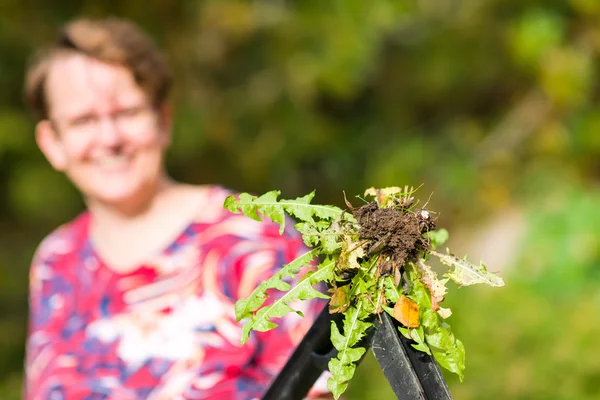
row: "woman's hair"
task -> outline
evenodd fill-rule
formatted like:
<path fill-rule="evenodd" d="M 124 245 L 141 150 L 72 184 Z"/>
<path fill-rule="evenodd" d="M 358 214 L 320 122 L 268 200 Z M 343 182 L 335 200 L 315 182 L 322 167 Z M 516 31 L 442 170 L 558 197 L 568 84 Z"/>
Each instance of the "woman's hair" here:
<path fill-rule="evenodd" d="M 26 73 L 24 93 L 27 105 L 38 118 L 44 119 L 48 117 L 48 105 L 46 89 L 46 80 L 51 64 L 56 57 L 69 54 L 84 54 L 104 62 L 117 63 L 123 65 L 131 71 L 137 83 L 156 107 L 161 104 L 168 98 L 172 83 L 171 71 L 164 56 L 158 49 L 150 38 L 135 24 L 126 20 L 112 17 L 100 20 L 84 19 L 77 19 L 65 25 L 55 42 L 49 47 L 38 51 L 33 57 L 28 66 Z"/>

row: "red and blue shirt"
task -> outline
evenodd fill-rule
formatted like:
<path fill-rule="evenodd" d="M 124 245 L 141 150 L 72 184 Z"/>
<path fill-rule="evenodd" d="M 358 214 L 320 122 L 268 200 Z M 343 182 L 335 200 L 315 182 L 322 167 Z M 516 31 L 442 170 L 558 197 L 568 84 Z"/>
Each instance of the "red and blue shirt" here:
<path fill-rule="evenodd" d="M 27 343 L 25 395 L 27 400 L 139 399 L 158 400 L 195 399 L 244 400 L 260 398 L 324 306 L 323 300 L 297 303 L 293 307 L 303 312 L 304 318 L 292 313 L 277 321 L 278 327 L 266 333 L 254 333 L 244 345 L 240 344 L 242 322 L 236 322 L 234 304 L 238 299 L 247 297 L 260 282 L 270 277 L 282 266 L 306 251 L 300 236 L 291 230 L 279 235 L 278 226 L 271 223 L 259 223 L 241 215 L 232 214 L 223 208 L 223 201 L 230 192 L 216 186 L 208 189 L 196 217 L 172 243 L 152 260 L 125 274 L 118 273 L 107 267 L 95 252 L 89 234 L 91 215 L 85 212 L 47 237 L 36 251 L 30 273 L 30 322 Z M 326 392 L 324 373 L 311 390 L 311 395 Z"/>

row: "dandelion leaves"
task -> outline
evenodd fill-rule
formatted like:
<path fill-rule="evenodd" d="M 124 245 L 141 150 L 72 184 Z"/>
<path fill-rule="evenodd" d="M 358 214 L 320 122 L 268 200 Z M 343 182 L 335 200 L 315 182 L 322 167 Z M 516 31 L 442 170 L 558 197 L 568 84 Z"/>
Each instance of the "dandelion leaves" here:
<path fill-rule="evenodd" d="M 295 230 L 302 234 L 303 241 L 307 246 L 312 247 L 320 246 L 322 254 L 333 254 L 339 247 L 338 239 L 340 235 L 339 224 L 348 221 L 352 221 L 353 217 L 336 206 L 316 205 L 310 204 L 314 196 L 314 192 L 302 197 L 292 200 L 278 199 L 280 191 L 271 191 L 259 196 L 254 196 L 247 193 L 242 193 L 237 196 L 231 195 L 225 200 L 224 207 L 233 213 L 241 213 L 257 221 L 262 221 L 262 217 L 267 217 L 280 226 L 280 234 L 284 233 L 286 221 L 285 213 L 287 213 L 301 221 L 295 225 Z"/>
<path fill-rule="evenodd" d="M 305 253 L 286 265 L 270 278 L 264 281 L 245 299 L 238 300 L 235 306 L 235 311 L 238 321 L 245 318 L 251 317 L 256 310 L 262 306 L 267 298 L 267 290 L 274 289 L 284 292 L 290 291 L 291 287 L 289 283 L 285 281 L 286 278 L 293 279 L 303 266 L 308 265 L 319 253 L 316 248 Z"/>
<path fill-rule="evenodd" d="M 331 275 L 334 264 L 332 260 L 328 260 L 321 265 L 317 271 L 309 272 L 296 286 L 292 287 L 285 283 L 289 289 L 287 292 L 275 300 L 272 305 L 263 307 L 250 317 L 250 320 L 245 323 L 242 329 L 242 344 L 248 341 L 250 330 L 265 332 L 278 326 L 271 319 L 280 318 L 291 312 L 295 312 L 302 316 L 302 313 L 291 308 L 290 304 L 298 300 L 310 300 L 316 298 L 328 299 L 330 297 L 314 289 L 313 285 L 325 280 Z M 236 304 L 236 315 L 239 322 L 241 315 L 237 313 L 238 308 L 242 308 L 244 306 Z M 267 296 L 262 288 L 261 291 L 257 293 L 257 297 Z M 280 290 L 280 284 L 276 288 Z"/>
<path fill-rule="evenodd" d="M 425 236 L 430 242 L 430 250 L 434 250 L 439 246 L 443 245 L 448 239 L 449 238 L 449 234 L 447 230 L 445 229 L 438 229 L 440 230 L 431 231 L 425 234 Z"/>
<path fill-rule="evenodd" d="M 348 383 L 353 377 L 357 363 L 367 350 L 361 347 L 355 347 L 366 334 L 368 329 L 372 324 L 363 320 L 370 316 L 363 311 L 361 302 L 355 307 L 351 306 L 346 310 L 343 325 L 343 333 L 339 331 L 338 327 L 334 321 L 331 322 L 331 340 L 333 345 L 338 351 L 337 357 L 331 359 L 328 364 L 329 370 L 333 376 L 328 379 L 327 385 L 328 389 L 333 393 L 336 400 L 346 390 Z"/>
<path fill-rule="evenodd" d="M 316 217 L 320 220 L 331 221 L 342 214 L 343 210 L 333 206 L 313 205 L 310 202 L 314 196 L 314 192 L 302 197 L 292 200 L 277 199 L 281 191 L 274 190 L 266 193 L 261 196 L 254 196 L 247 193 L 240 194 L 237 199 L 235 195 L 230 196 L 225 200 L 224 207 L 230 211 L 237 214 L 241 213 L 257 221 L 262 221 L 261 215 L 269 217 L 274 222 L 280 224 L 280 234 L 284 233 L 285 223 L 285 214 L 286 212 L 300 220 L 309 223 L 317 229 Z"/>
<path fill-rule="evenodd" d="M 417 343 L 414 347 L 419 350 L 432 354 L 438 363 L 444 368 L 457 374 L 461 382 L 464 376 L 465 360 L 465 352 L 464 345 L 454 336 L 450 330 L 449 325 L 444 322 L 442 316 L 433 310 L 431 293 L 425 284 L 420 280 L 420 276 L 417 270 L 414 269 L 407 274 L 412 283 L 410 296 L 417 304 L 421 311 L 420 316 L 421 325 L 416 336 L 413 330 L 401 328 L 400 331 L 407 337 L 416 341 Z"/>
<path fill-rule="evenodd" d="M 483 263 L 476 265 L 469 262 L 466 257 L 461 259 L 454 256 L 447 250 L 446 254 L 431 251 L 432 254 L 439 258 L 442 263 L 454 268 L 454 269 L 445 275 L 461 286 L 467 286 L 475 284 L 485 284 L 491 286 L 499 287 L 504 286 L 504 282 L 502 278 L 488 271 Z"/>
<path fill-rule="evenodd" d="M 345 391 L 354 374 L 356 366 L 367 350 L 359 345 L 378 314 L 385 311 L 401 323 L 400 332 L 414 341 L 413 347 L 434 357 L 441 366 L 463 378 L 465 365 L 465 347 L 454 335 L 445 321 L 451 314 L 451 309 L 440 307 L 448 291 L 446 284 L 451 280 L 462 286 L 484 284 L 503 287 L 504 283 L 500 277 L 487 271 L 483 263 L 474 265 L 449 253 L 439 253 L 434 250 L 448 240 L 448 231 L 436 228 L 435 213 L 418 207 L 413 195 L 417 189 L 392 187 L 379 189 L 369 188 L 364 195 L 374 200 L 356 209 L 346 200 L 349 212 L 334 206 L 310 204 L 315 192 L 293 200 L 279 199 L 280 192 L 276 190 L 257 196 L 244 193 L 226 198 L 224 207 L 233 213 L 242 214 L 258 221 L 268 218 L 279 225 L 280 235 L 285 231 L 286 214 L 296 219 L 295 230 L 301 234 L 304 242 L 311 250 L 284 266 L 270 278 L 264 281 L 245 299 L 238 300 L 235 307 L 237 321 L 246 320 L 242 329 L 242 344 L 248 340 L 250 331 L 266 331 L 277 327 L 276 320 L 291 312 L 303 315 L 293 308 L 297 301 L 319 298 L 329 299 L 329 313 L 344 313 L 342 328 L 331 322 L 331 341 L 339 354 L 327 364 L 332 375 L 327 384 L 336 399 Z M 441 279 L 426 262 L 433 255 L 450 268 Z M 317 258 L 324 256 L 324 262 L 298 280 L 299 271 Z M 315 289 L 315 284 L 327 282 L 331 297 Z"/>

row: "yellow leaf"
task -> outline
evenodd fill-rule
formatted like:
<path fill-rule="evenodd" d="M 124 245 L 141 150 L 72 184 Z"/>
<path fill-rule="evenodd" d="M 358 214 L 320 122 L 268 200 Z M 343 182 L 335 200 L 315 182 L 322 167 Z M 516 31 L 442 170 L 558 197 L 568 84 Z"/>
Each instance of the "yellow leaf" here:
<path fill-rule="evenodd" d="M 391 197 L 392 196 L 399 193 L 402 193 L 402 188 L 398 187 L 391 187 L 379 189 L 372 187 L 365 191 L 365 196 L 374 196 L 380 208 L 381 207 L 386 207 Z"/>
<path fill-rule="evenodd" d="M 394 307 L 393 312 L 394 318 L 398 320 L 401 324 L 409 328 L 415 328 L 419 326 L 419 306 L 413 301 L 406 296 L 402 295 Z"/>
<path fill-rule="evenodd" d="M 330 314 L 337 313 L 341 313 L 345 312 L 348 308 L 350 304 L 348 297 L 347 291 L 346 287 L 340 287 L 335 290 L 330 300 L 329 309 Z"/>

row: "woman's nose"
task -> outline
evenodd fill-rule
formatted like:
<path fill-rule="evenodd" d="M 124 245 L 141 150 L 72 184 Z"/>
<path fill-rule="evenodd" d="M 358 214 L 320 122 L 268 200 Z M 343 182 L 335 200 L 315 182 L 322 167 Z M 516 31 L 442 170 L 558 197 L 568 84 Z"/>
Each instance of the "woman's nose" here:
<path fill-rule="evenodd" d="M 97 141 L 103 145 L 111 147 L 121 144 L 122 136 L 120 131 L 113 117 L 106 117 L 100 119 L 97 134 Z"/>

